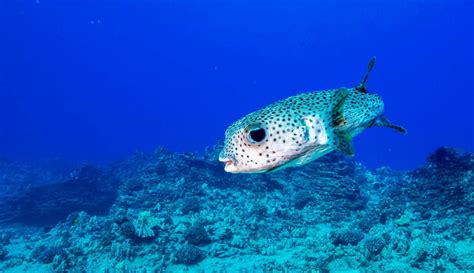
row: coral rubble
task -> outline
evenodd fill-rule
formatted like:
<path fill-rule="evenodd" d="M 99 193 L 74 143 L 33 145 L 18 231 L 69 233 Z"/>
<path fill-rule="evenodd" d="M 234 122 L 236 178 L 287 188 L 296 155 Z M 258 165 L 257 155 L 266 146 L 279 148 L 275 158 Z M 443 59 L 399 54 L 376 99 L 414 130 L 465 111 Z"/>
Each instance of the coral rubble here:
<path fill-rule="evenodd" d="M 78 169 L 72 177 L 60 177 L 52 183 L 32 182 L 30 187 L 10 190 L 0 203 L 0 272 L 342 272 L 474 272 L 474 155 L 449 148 L 440 148 L 429 156 L 426 165 L 412 171 L 395 171 L 388 168 L 369 170 L 360 164 L 334 153 L 306 166 L 268 174 L 252 175 L 234 175 L 226 173 L 215 159 L 217 151 L 210 149 L 203 158 L 192 154 L 178 154 L 162 149 L 150 154 L 139 153 L 103 169 L 87 166 Z M 17 173 L 28 173 L 27 169 L 13 170 L 22 164 L 9 163 L 9 168 L 0 168 L 5 181 L 0 189 L 6 189 Z M 37 169 L 32 169 L 32 174 L 38 174 Z"/>

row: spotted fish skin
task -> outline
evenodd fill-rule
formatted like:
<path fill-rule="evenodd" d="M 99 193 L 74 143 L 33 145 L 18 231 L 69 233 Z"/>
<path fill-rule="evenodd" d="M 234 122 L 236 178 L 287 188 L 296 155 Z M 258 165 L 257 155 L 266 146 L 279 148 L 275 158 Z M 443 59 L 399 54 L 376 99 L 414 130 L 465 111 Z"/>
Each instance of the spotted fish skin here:
<path fill-rule="evenodd" d="M 350 89 L 342 88 L 341 89 L 304 93 L 279 101 L 246 116 L 232 124 L 227 130 L 224 147 L 220 155 L 220 161 L 226 162 L 225 171 L 236 173 L 244 172 L 248 173 L 267 172 L 278 168 L 303 165 L 324 155 L 336 149 L 339 142 L 335 128 L 339 131 L 349 132 L 351 136 L 357 134 L 383 111 L 383 103 L 379 96 L 356 91 L 354 87 Z M 262 141 L 256 141 L 250 136 L 250 132 L 262 129 L 266 132 Z M 341 113 L 335 115 L 336 106 Z"/>
<path fill-rule="evenodd" d="M 305 93 L 276 102 L 264 108 L 249 114 L 235 122 L 226 130 L 224 146 L 219 156 L 219 160 L 225 163 L 225 171 L 233 173 L 258 173 L 271 171 L 288 167 L 300 166 L 317 159 L 334 150 L 339 150 L 349 156 L 353 155 L 352 137 L 356 136 L 367 128 L 374 126 L 387 126 L 404 133 L 406 129 L 392 124 L 383 116 L 384 104 L 379 95 L 368 93 L 365 84 L 368 74 L 373 66 L 373 58 L 369 64 L 369 70 L 362 83 L 356 88 L 343 88 Z"/>

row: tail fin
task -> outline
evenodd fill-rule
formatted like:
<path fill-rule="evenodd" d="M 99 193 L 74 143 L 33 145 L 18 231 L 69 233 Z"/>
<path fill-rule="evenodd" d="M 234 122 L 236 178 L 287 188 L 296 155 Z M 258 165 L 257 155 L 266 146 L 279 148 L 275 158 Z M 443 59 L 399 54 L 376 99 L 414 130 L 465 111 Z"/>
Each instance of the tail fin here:
<path fill-rule="evenodd" d="M 364 93 L 368 93 L 367 89 L 366 84 L 368 80 L 369 75 L 375 64 L 376 57 L 374 55 L 369 61 L 368 65 L 368 69 L 364 77 L 359 85 L 355 89 L 360 92 Z"/>
<path fill-rule="evenodd" d="M 407 130 L 403 127 L 396 125 L 390 122 L 386 117 L 382 116 L 381 116 L 377 118 L 376 118 L 372 126 L 381 126 L 391 128 L 397 131 L 402 134 L 406 134 L 407 132 Z"/>

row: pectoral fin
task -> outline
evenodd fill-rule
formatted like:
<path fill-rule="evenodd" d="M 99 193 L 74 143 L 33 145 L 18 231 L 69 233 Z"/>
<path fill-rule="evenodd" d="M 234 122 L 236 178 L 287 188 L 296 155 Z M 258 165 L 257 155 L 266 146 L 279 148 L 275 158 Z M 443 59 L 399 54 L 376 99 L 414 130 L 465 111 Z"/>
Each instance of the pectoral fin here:
<path fill-rule="evenodd" d="M 373 123 L 372 126 L 381 126 L 391 128 L 397 131 L 402 134 L 406 134 L 407 132 L 407 130 L 403 127 L 396 125 L 390 122 L 387 118 L 383 116 L 380 116 L 376 118 Z"/>
<path fill-rule="evenodd" d="M 341 127 L 345 125 L 346 121 L 343 115 L 343 110 L 346 99 L 350 94 L 350 90 L 346 88 L 341 88 L 335 91 L 334 103 L 331 115 L 332 121 L 332 127 L 335 128 Z"/>
<path fill-rule="evenodd" d="M 336 149 L 348 156 L 353 156 L 354 154 L 354 149 L 353 145 L 352 136 L 348 133 L 344 131 L 340 130 L 342 131 L 336 131 L 334 132 L 335 142 Z"/>

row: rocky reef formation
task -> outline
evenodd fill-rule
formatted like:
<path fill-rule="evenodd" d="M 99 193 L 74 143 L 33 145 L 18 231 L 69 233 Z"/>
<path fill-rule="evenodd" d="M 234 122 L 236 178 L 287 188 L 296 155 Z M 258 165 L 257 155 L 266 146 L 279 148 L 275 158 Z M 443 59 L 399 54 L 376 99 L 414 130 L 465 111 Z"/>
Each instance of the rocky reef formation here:
<path fill-rule="evenodd" d="M 18 162 L 5 159 L 0 157 L 0 197 L 18 194 L 18 192 L 22 192 L 33 186 L 43 185 L 57 183 L 63 181 L 68 178 L 71 172 L 74 169 L 70 163 L 66 163 L 57 159 L 51 160 L 46 160 L 34 162 Z"/>
<path fill-rule="evenodd" d="M 63 220 L 71 213 L 77 211 L 83 211 L 100 215 L 106 214 L 115 199 L 116 195 L 114 187 L 117 183 L 113 176 L 108 176 L 104 174 L 96 168 L 91 166 L 84 166 L 72 173 L 70 178 L 62 182 L 49 184 L 41 184 L 36 186 L 32 186 L 23 191 L 19 190 L 16 194 L 9 196 L 4 196 L 0 203 L 0 223 L 4 222 L 11 223 L 21 223 L 33 225 L 39 225 L 56 224 L 59 220 Z"/>
<path fill-rule="evenodd" d="M 425 165 L 415 171 L 401 172 L 385 168 L 369 170 L 360 164 L 335 153 L 301 168 L 288 169 L 270 174 L 250 175 L 233 175 L 224 173 L 221 165 L 215 161 L 216 151 L 211 149 L 202 157 L 189 154 L 174 154 L 162 148 L 151 154 L 138 153 L 103 170 L 89 166 L 79 169 L 76 176 L 63 182 L 32 187 L 0 201 L 0 272 L 114 272 L 340 272 L 346 270 L 353 272 L 474 272 L 473 224 L 474 220 L 474 155 L 442 147 L 429 156 Z"/>

